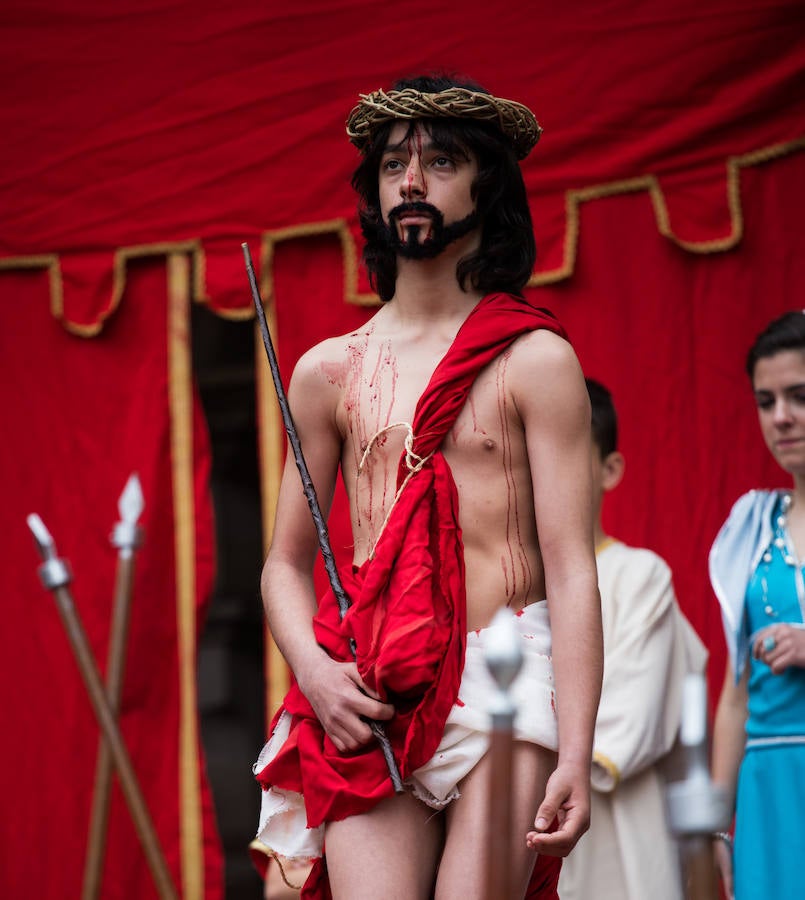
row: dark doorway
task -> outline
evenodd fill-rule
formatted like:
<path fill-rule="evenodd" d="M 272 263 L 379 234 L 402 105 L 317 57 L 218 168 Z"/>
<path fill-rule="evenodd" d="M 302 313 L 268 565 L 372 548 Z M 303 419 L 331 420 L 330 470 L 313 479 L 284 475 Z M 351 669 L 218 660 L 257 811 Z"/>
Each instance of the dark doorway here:
<path fill-rule="evenodd" d="M 216 554 L 216 581 L 208 615 L 200 641 L 198 659 L 198 692 L 202 737 L 225 857 L 226 900 L 256 900 L 262 896 L 262 883 L 250 863 L 247 848 L 257 829 L 260 793 L 250 769 L 264 740 L 263 617 L 259 594 L 259 578 L 263 555 L 257 445 L 253 323 L 221 319 L 204 307 L 194 304 L 192 319 L 194 370 L 209 430 L 212 450 L 211 488 L 215 518 Z"/>

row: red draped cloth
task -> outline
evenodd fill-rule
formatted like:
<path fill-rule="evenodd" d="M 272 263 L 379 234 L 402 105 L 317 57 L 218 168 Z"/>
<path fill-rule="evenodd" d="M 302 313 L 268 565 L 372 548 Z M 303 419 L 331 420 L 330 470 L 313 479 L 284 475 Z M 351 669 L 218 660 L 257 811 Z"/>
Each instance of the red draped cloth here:
<path fill-rule="evenodd" d="M 395 706 L 396 714 L 386 727 L 403 779 L 429 760 L 438 746 L 448 714 L 456 701 L 464 662 L 466 627 L 465 575 L 456 486 L 440 447 L 456 419 L 479 372 L 521 335 L 542 327 L 567 337 L 554 315 L 513 294 L 491 294 L 482 299 L 467 318 L 417 404 L 413 426 L 413 442 L 402 455 L 397 476 L 398 499 L 370 559 L 357 570 L 344 574 L 344 587 L 353 602 L 342 622 L 332 590 L 322 598 L 313 624 L 318 642 L 334 659 L 351 660 L 350 638 L 356 642 L 358 670 L 367 684 Z M 293 684 L 282 707 L 293 716 L 290 734 L 277 755 L 256 775 L 260 784 L 303 794 L 309 828 L 366 811 L 393 792 L 384 758 L 375 742 L 356 753 L 342 755 L 330 741 L 301 690 Z M 325 897 L 321 866 L 316 866 L 302 896 Z"/>

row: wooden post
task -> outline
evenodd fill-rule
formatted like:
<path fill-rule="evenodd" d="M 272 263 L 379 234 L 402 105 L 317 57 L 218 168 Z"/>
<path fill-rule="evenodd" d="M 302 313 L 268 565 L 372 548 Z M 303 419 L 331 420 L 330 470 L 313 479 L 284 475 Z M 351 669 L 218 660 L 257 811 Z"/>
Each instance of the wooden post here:
<path fill-rule="evenodd" d="M 486 900 L 508 900 L 512 897 L 511 870 L 512 791 L 513 727 L 516 710 L 508 691 L 522 664 L 522 654 L 513 614 L 509 609 L 501 608 L 485 634 L 484 649 L 487 666 L 498 688 L 490 710 L 491 725 L 489 754 L 490 766 L 488 813 L 487 832 Z"/>
<path fill-rule="evenodd" d="M 686 753 L 686 774 L 684 780 L 669 785 L 667 789 L 668 820 L 671 829 L 680 842 L 686 900 L 718 900 L 718 882 L 712 851 L 712 837 L 715 832 L 725 830 L 729 825 L 730 813 L 726 792 L 712 782 L 709 775 L 707 729 L 707 689 L 704 674 L 691 674 L 686 677 L 683 690 L 683 703 L 680 739 Z"/>

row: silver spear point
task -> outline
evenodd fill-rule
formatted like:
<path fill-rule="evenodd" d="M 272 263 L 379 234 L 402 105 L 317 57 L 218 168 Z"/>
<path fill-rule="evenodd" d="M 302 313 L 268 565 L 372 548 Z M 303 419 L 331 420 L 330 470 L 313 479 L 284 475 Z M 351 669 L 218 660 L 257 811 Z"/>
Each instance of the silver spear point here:
<path fill-rule="evenodd" d="M 39 576 L 45 588 L 51 591 L 69 584 L 72 580 L 72 574 L 66 560 L 57 557 L 55 543 L 49 531 L 38 514 L 32 513 L 26 518 L 26 522 L 34 537 L 38 551 L 44 562 L 38 569 Z"/>
<path fill-rule="evenodd" d="M 139 479 L 135 472 L 129 478 L 118 501 L 118 509 L 121 521 L 116 523 L 111 538 L 111 543 L 120 550 L 120 558 L 127 558 L 132 556 L 133 552 L 142 542 L 142 530 L 136 524 L 144 508 L 144 499 Z"/>

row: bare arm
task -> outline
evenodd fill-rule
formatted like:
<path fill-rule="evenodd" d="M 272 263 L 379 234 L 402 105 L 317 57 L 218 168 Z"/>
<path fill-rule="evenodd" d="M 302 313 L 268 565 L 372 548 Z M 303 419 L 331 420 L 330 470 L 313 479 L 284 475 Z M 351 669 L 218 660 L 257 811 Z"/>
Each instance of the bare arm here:
<path fill-rule="evenodd" d="M 292 670 L 298 683 L 336 747 L 341 751 L 352 750 L 371 739 L 371 732 L 360 716 L 387 720 L 393 714 L 393 708 L 361 693 L 366 687 L 358 674 L 355 663 L 337 663 L 317 644 L 312 625 L 316 604 L 313 580 L 313 565 L 318 549 L 317 535 L 293 456 L 288 454 L 279 493 L 273 540 L 262 572 L 261 587 L 264 606 L 274 639 Z M 317 347 L 300 360 L 289 387 L 289 399 L 308 468 L 324 515 L 330 511 L 341 450 L 341 437 L 336 424 L 337 389 L 319 375 Z"/>
<path fill-rule="evenodd" d="M 537 852 L 566 856 L 589 825 L 590 771 L 594 726 L 601 687 L 603 663 L 602 627 L 593 542 L 590 424 L 589 402 L 580 367 L 569 344 L 548 332 L 536 332 L 517 348 L 517 361 L 524 360 L 516 384 L 522 388 L 515 398 L 525 427 L 540 548 L 543 561 L 551 623 L 559 737 L 559 765 L 551 777 L 528 842 Z M 544 833 L 557 814 L 560 828 L 552 834 Z"/>
<path fill-rule="evenodd" d="M 747 690 L 748 664 L 740 681 L 736 685 L 732 665 L 728 662 L 715 716 L 712 753 L 712 776 L 714 782 L 723 786 L 728 790 L 731 803 L 734 803 L 739 768 L 744 753 L 748 695 Z"/>
<path fill-rule="evenodd" d="M 734 806 L 739 768 L 744 754 L 748 695 L 747 688 L 749 667 L 747 663 L 740 682 L 736 685 L 732 665 L 728 662 L 715 717 L 712 752 L 712 780 L 727 789 L 730 805 Z M 714 844 L 715 859 L 721 874 L 727 896 L 733 896 L 733 877 L 731 853 L 723 841 L 717 840 Z"/>

